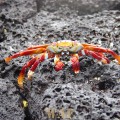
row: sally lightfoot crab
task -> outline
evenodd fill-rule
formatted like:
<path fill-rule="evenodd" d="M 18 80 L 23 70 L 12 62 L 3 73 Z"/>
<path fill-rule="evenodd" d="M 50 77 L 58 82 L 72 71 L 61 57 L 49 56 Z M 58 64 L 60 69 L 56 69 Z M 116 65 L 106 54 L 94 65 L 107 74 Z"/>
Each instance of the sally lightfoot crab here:
<path fill-rule="evenodd" d="M 20 73 L 18 77 L 18 83 L 19 87 L 23 88 L 23 82 L 25 75 L 25 71 L 30 67 L 29 71 L 28 72 L 28 79 L 30 80 L 35 70 L 40 63 L 47 59 L 54 58 L 54 63 L 56 72 L 57 71 L 62 70 L 65 64 L 67 63 L 71 64 L 72 68 L 72 69 L 76 74 L 79 73 L 80 70 L 79 57 L 84 55 L 89 56 L 91 56 L 99 61 L 100 61 L 105 64 L 109 64 L 110 62 L 110 60 L 106 57 L 104 53 L 108 53 L 112 55 L 118 62 L 119 65 L 120 63 L 120 56 L 113 51 L 109 49 L 101 47 L 96 45 L 83 43 L 83 44 L 77 41 L 65 40 L 61 41 L 60 41 L 49 44 L 46 44 L 35 46 L 30 47 L 23 51 L 21 51 L 17 53 L 13 54 L 13 55 L 6 58 L 5 57 L 5 62 L 7 63 L 11 61 L 13 59 L 18 57 L 23 56 L 29 55 L 32 56 L 31 60 L 28 61 L 22 68 Z M 33 55 L 33 54 L 37 54 L 38 55 Z"/>

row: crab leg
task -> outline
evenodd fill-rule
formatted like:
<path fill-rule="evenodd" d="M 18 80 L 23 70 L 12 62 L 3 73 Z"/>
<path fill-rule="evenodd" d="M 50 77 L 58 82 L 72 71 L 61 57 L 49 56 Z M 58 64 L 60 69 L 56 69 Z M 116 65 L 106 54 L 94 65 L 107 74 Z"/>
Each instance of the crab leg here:
<path fill-rule="evenodd" d="M 42 53 L 46 51 L 46 48 L 39 48 L 35 49 L 26 50 L 13 54 L 13 55 L 6 58 L 5 59 L 6 64 L 7 63 L 13 59 L 18 57 L 23 56 L 29 55 Z"/>
<path fill-rule="evenodd" d="M 40 45 L 32 46 L 26 49 L 27 50 L 40 48 L 46 48 L 50 45 L 48 44 L 43 44 L 45 45 Z"/>
<path fill-rule="evenodd" d="M 38 58 L 35 57 L 33 58 L 25 64 L 22 68 L 20 73 L 18 77 L 18 84 L 20 88 L 23 88 L 23 81 L 25 76 L 25 72 L 27 68 L 31 66 L 36 60 Z"/>
<path fill-rule="evenodd" d="M 105 64 L 109 64 L 110 62 L 110 60 L 105 56 L 101 53 L 95 52 L 92 53 L 95 54 L 99 57 L 97 58 L 101 58 L 99 59 Z"/>
<path fill-rule="evenodd" d="M 28 72 L 28 79 L 31 80 L 32 75 L 33 75 L 35 70 L 39 64 L 40 63 L 47 59 L 55 57 L 54 56 L 54 55 L 50 53 L 41 53 L 38 58 L 34 63 Z"/>
<path fill-rule="evenodd" d="M 83 55 L 91 56 L 96 59 L 103 62 L 105 64 L 111 63 L 109 62 L 111 61 L 102 54 L 103 53 L 97 53 L 99 52 L 90 51 L 85 49 L 83 50 L 79 53 L 80 56 Z"/>
<path fill-rule="evenodd" d="M 112 55 L 118 62 L 120 65 L 120 56 L 113 51 L 109 49 L 104 48 L 93 45 L 89 44 L 82 44 L 84 49 L 85 49 L 97 52 L 102 53 L 108 53 Z"/>
<path fill-rule="evenodd" d="M 84 43 L 81 44 L 85 47 L 83 48 L 92 47 L 99 47 L 99 45 L 90 44 Z"/>
<path fill-rule="evenodd" d="M 72 55 L 72 57 L 70 59 L 70 63 L 71 61 L 72 68 L 74 72 L 74 73 L 78 74 L 76 73 L 79 73 L 80 69 L 80 66 L 78 54 L 76 54 Z"/>

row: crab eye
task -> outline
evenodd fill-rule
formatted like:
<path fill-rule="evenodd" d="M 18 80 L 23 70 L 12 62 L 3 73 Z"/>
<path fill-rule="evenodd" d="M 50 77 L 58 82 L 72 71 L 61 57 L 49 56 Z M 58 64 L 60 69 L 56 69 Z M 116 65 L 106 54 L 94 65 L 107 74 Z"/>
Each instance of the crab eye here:
<path fill-rule="evenodd" d="M 69 55 L 69 51 L 63 51 L 62 50 L 61 55 Z"/>
<path fill-rule="evenodd" d="M 66 53 L 62 52 L 61 51 L 61 55 L 64 55 Z"/>
<path fill-rule="evenodd" d="M 67 51 L 66 54 L 69 55 L 69 51 Z"/>

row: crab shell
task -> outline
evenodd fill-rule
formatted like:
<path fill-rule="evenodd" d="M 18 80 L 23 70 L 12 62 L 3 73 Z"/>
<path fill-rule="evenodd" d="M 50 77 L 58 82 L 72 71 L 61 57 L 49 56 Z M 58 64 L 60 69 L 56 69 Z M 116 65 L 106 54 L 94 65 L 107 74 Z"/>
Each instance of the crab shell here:
<path fill-rule="evenodd" d="M 81 50 L 83 49 L 83 48 L 82 44 L 77 41 L 64 40 L 62 41 L 54 42 L 53 44 L 47 47 L 47 51 L 48 50 L 54 53 L 68 52 L 72 53 L 76 53 Z"/>

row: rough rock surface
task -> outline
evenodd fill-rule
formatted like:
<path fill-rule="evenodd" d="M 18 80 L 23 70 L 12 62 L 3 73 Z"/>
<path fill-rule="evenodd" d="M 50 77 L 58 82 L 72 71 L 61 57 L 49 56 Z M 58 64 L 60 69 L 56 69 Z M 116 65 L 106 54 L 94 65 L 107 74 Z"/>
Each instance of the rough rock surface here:
<path fill-rule="evenodd" d="M 75 10 L 79 15 L 92 14 L 100 11 L 107 10 L 120 10 L 120 1 L 118 0 L 58 0 L 60 1 L 56 0 L 46 0 L 45 5 L 47 6 L 44 8 L 50 11 L 55 11 L 60 9 L 69 8 L 71 10 Z"/>
<path fill-rule="evenodd" d="M 94 58 L 85 56 L 80 58 L 81 71 L 79 74 L 75 75 L 72 71 L 70 66 L 66 67 L 66 70 L 57 72 L 54 69 L 53 64 L 53 60 L 47 60 L 40 65 L 35 72 L 32 81 L 28 81 L 26 76 L 25 92 L 18 89 L 17 82 L 17 77 L 19 73 L 21 68 L 30 57 L 28 56 L 18 58 L 13 60 L 8 64 L 4 63 L 3 59 L 9 55 L 24 49 L 32 45 L 36 45 L 40 44 L 49 43 L 60 40 L 68 39 L 80 41 L 82 43 L 86 42 L 87 43 L 98 44 L 101 46 L 112 49 L 117 53 L 120 54 L 120 10 L 114 10 L 104 11 L 90 15 L 79 16 L 74 10 L 70 10 L 69 7 L 64 7 L 64 9 L 59 9 L 53 12 L 46 11 L 50 6 L 47 1 L 43 4 L 47 6 L 37 14 L 36 2 L 31 0 L 30 1 L 24 0 L 18 2 L 17 0 L 2 0 L 0 3 L 0 23 L 0 120 L 48 120 L 49 117 L 54 117 L 55 120 L 62 120 L 62 118 L 66 119 L 71 117 L 72 120 L 120 120 L 120 66 L 116 62 L 112 56 L 107 54 L 107 56 L 111 61 L 111 63 L 106 65 L 98 63 Z M 22 105 L 22 99 L 28 100 L 28 108 L 24 109 Z M 50 113 L 56 116 L 49 116 Z M 115 1 L 115 5 L 118 5 Z M 56 3 L 54 0 L 54 4 Z"/>

